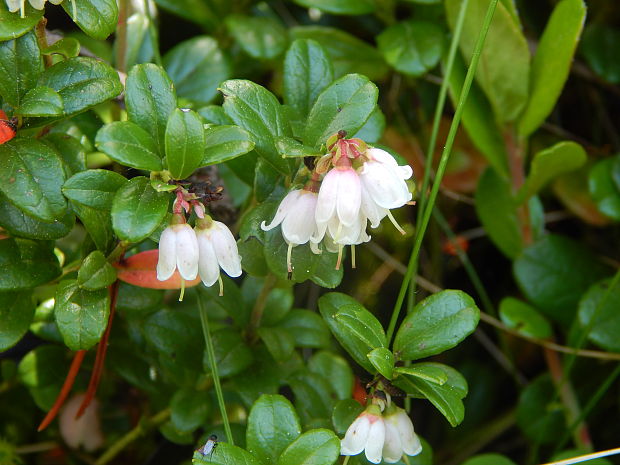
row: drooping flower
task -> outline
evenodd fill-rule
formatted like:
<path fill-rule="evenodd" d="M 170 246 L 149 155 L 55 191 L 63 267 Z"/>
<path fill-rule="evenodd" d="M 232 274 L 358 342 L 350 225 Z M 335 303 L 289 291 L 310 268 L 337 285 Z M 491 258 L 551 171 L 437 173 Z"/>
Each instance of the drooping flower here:
<path fill-rule="evenodd" d="M 421 443 L 414 431 L 413 425 L 409 416 L 404 410 L 392 404 L 384 413 L 385 427 L 385 440 L 382 453 L 383 461 L 387 463 L 395 463 L 402 459 L 403 454 L 411 456 L 419 454 L 422 449 Z"/>
<path fill-rule="evenodd" d="M 281 202 L 274 217 L 268 226 L 264 220 L 261 224 L 261 230 L 268 231 L 281 224 L 282 236 L 288 245 L 287 260 L 287 266 L 288 272 L 292 272 L 291 254 L 293 247 L 307 243 L 317 232 L 317 226 L 315 218 L 315 214 L 317 202 L 317 194 L 311 184 L 313 180 L 303 189 L 293 190 L 288 193 Z"/>
<path fill-rule="evenodd" d="M 188 281 L 195 279 L 198 274 L 198 243 L 195 232 L 185 221 L 185 217 L 181 214 L 175 213 L 172 219 L 171 225 L 162 232 L 159 243 L 159 254 L 157 266 L 157 280 L 164 281 L 169 279 L 177 268 L 182 278 Z"/>
<path fill-rule="evenodd" d="M 22 19 L 25 15 L 25 8 L 26 0 L 6 0 L 7 7 L 11 13 L 17 12 L 19 9 Z M 43 10 L 46 0 L 28 0 L 32 7 L 38 10 Z M 59 4 L 64 0 L 47 0 L 51 3 L 57 5 Z"/>
<path fill-rule="evenodd" d="M 228 275 L 232 277 L 240 276 L 242 272 L 241 265 L 241 258 L 239 255 L 237 245 L 233 235 L 225 224 L 211 219 L 207 214 L 204 218 L 199 218 L 196 223 L 196 233 L 198 245 L 198 269 L 200 277 L 204 284 L 208 287 L 212 286 L 216 281 L 219 281 L 220 287 L 220 295 L 223 295 L 223 283 L 220 276 L 220 267 Z"/>
<path fill-rule="evenodd" d="M 384 446 L 386 431 L 386 425 L 379 406 L 372 404 L 354 420 L 347 430 L 345 436 L 341 441 L 341 455 L 356 455 L 364 451 L 367 459 L 373 463 L 380 463 L 382 459 L 382 451 Z"/>

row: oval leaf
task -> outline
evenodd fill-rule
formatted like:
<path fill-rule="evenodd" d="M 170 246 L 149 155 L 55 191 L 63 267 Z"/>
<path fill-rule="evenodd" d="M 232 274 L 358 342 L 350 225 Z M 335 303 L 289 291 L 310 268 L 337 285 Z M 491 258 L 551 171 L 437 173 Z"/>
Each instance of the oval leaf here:
<path fill-rule="evenodd" d="M 62 115 L 64 111 L 64 105 L 61 95 L 49 87 L 42 86 L 33 88 L 25 95 L 17 112 L 17 114 L 24 116 L 38 117 L 47 116 L 53 116 Z"/>
<path fill-rule="evenodd" d="M 89 170 L 78 173 L 67 180 L 62 188 L 63 194 L 71 200 L 85 206 L 100 210 L 107 210 L 111 209 L 113 199 L 116 191 L 127 183 L 127 180 L 122 176 L 112 171 L 99 169 Z"/>
<path fill-rule="evenodd" d="M 245 154 L 253 150 L 255 145 L 249 133 L 243 129 L 236 126 L 225 125 L 212 127 L 205 129 L 205 153 L 200 165 L 205 166 L 224 162 Z"/>
<path fill-rule="evenodd" d="M 595 284 L 586 292 L 580 301 L 578 313 L 579 319 L 582 327 L 589 328 L 588 337 L 592 342 L 606 350 L 616 352 L 620 352 L 620 342 L 617 337 L 618 331 L 620 328 L 620 315 L 618 315 L 618 310 L 620 303 L 620 285 L 610 286 L 610 281 L 606 280 Z"/>
<path fill-rule="evenodd" d="M 28 330 L 34 316 L 35 310 L 35 306 L 29 291 L 24 292 L 4 292 L 0 293 L 0 321 L 2 321 L 2 330 L 0 333 L 0 352 L 4 351 L 17 343 L 24 335 Z"/>
<path fill-rule="evenodd" d="M 285 49 L 288 43 L 288 37 L 287 30 L 282 26 L 280 22 L 271 17 L 261 16 L 253 17 L 238 15 L 231 15 L 226 18 L 226 26 L 241 48 L 249 55 L 254 58 L 265 59 L 273 59 L 280 55 Z"/>
<path fill-rule="evenodd" d="M 380 347 L 373 350 L 367 354 L 368 359 L 381 375 L 390 380 L 392 379 L 394 367 L 394 356 L 390 350 L 384 347 Z"/>
<path fill-rule="evenodd" d="M 191 110 L 185 111 L 179 109 L 175 109 L 168 119 L 165 135 L 165 148 L 167 167 L 174 179 L 183 179 L 188 177 L 199 167 L 204 155 L 205 149 L 205 134 L 202 121 L 199 115 Z"/>
<path fill-rule="evenodd" d="M 499 313 L 502 321 L 508 326 L 527 336 L 542 339 L 551 337 L 553 333 L 551 326 L 545 317 L 540 314 L 536 309 L 526 303 L 511 297 L 507 297 L 502 300 L 499 307 Z"/>
<path fill-rule="evenodd" d="M 325 429 L 314 429 L 304 433 L 286 448 L 282 453 L 277 462 L 278 465 L 332 465 L 336 461 L 340 454 L 340 440 L 332 431 Z"/>
<path fill-rule="evenodd" d="M 115 31 L 118 21 L 118 8 L 116 0 L 73 0 L 63 2 L 62 6 L 66 12 L 80 28 L 88 35 L 96 39 L 104 40 Z"/>
<path fill-rule="evenodd" d="M 104 126 L 98 131 L 95 142 L 98 149 L 120 164 L 134 168 L 152 171 L 162 171 L 162 165 L 157 146 L 152 136 L 138 125 L 129 121 L 123 121 L 121 122 L 113 122 Z"/>
<path fill-rule="evenodd" d="M 8 103 L 14 107 L 18 107 L 22 104 L 22 100 L 27 91 L 35 86 L 38 77 L 43 70 L 43 63 L 40 52 L 34 32 L 31 32 L 16 39 L 0 42 L 0 83 L 0 96 Z M 4 21 L 0 12 L 0 25 Z"/>
<path fill-rule="evenodd" d="M 78 272 L 78 276 L 77 281 L 80 287 L 87 290 L 96 290 L 104 288 L 112 284 L 116 279 L 116 271 L 108 262 L 105 256 L 99 251 L 94 251 L 89 254 L 83 262 Z"/>

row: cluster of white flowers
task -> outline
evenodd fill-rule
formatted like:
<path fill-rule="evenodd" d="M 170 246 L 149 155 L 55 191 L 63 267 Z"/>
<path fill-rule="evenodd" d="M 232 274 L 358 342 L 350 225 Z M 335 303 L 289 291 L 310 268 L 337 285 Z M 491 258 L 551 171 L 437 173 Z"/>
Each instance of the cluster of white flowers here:
<path fill-rule="evenodd" d="M 8 6 L 9 11 L 13 13 L 19 10 L 21 17 L 25 17 L 25 6 L 26 0 L 6 0 L 7 8 Z M 46 0 L 29 0 L 30 5 L 34 8 L 38 10 L 43 10 Z M 48 0 L 52 3 L 56 5 L 60 4 L 64 0 Z"/>
<path fill-rule="evenodd" d="M 341 442 L 341 455 L 357 455 L 364 451 L 367 459 L 373 463 L 380 463 L 383 459 L 384 463 L 396 463 L 405 455 L 414 456 L 421 452 L 422 446 L 418 437 L 415 433 L 411 419 L 403 409 L 391 403 L 382 414 L 380 405 L 372 404 L 353 421 Z"/>
<path fill-rule="evenodd" d="M 275 216 L 270 224 L 262 223 L 262 229 L 267 231 L 281 224 L 283 237 L 289 246 L 287 259 L 288 271 L 292 272 L 291 253 L 293 246 L 309 243 L 313 253 L 321 253 L 321 242 L 329 252 L 338 252 L 337 270 L 340 265 L 344 246 L 351 244 L 353 267 L 355 267 L 354 246 L 369 241 L 370 237 L 366 231 L 367 223 L 373 228 L 378 227 L 381 220 L 387 216 L 400 232 L 404 233 L 391 214 L 390 209 L 401 207 L 411 201 L 412 196 L 405 181 L 413 175 L 410 166 L 399 166 L 394 158 L 386 151 L 376 148 L 367 148 L 365 143 L 357 139 L 339 139 L 332 146 L 334 150 L 320 159 L 311 179 L 303 189 L 290 191 L 279 206 Z"/>
<path fill-rule="evenodd" d="M 171 225 L 164 230 L 159 240 L 159 256 L 157 266 L 157 277 L 161 282 L 169 279 L 177 268 L 183 280 L 192 281 L 199 276 L 204 284 L 210 288 L 217 280 L 220 284 L 220 296 L 224 287 L 220 275 L 220 267 L 231 277 L 241 276 L 242 270 L 237 245 L 233 235 L 225 224 L 211 219 L 208 215 L 197 219 L 195 229 L 186 223 L 185 216 L 177 211 L 173 216 Z"/>

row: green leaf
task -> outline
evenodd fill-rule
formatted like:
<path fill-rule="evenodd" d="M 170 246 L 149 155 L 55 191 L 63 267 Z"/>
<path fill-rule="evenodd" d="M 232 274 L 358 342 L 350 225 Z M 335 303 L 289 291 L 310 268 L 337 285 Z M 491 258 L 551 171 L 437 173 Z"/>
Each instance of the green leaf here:
<path fill-rule="evenodd" d="M 522 187 L 518 194 L 518 201 L 522 202 L 531 196 L 535 194 L 550 180 L 560 175 L 577 169 L 584 165 L 587 159 L 587 156 L 582 146 L 574 142 L 567 141 L 557 143 L 553 146 L 541 151 L 537 152 L 532 160 L 529 174 L 525 183 Z"/>
<path fill-rule="evenodd" d="M 90 152 L 92 149 L 90 142 L 85 136 L 73 135 L 53 131 L 48 134 L 42 139 L 43 142 L 55 148 L 65 165 L 65 169 L 68 177 L 73 174 L 86 170 L 86 151 Z M 62 126 L 60 125 L 55 127 L 61 129 Z"/>
<path fill-rule="evenodd" d="M 97 248 L 105 253 L 109 252 L 115 240 L 112 224 L 109 211 L 92 208 L 73 201 L 71 201 L 71 207 L 78 217 L 91 237 Z"/>
<path fill-rule="evenodd" d="M 332 63 L 334 70 L 334 77 L 339 77 L 351 73 L 358 73 L 366 76 L 371 80 L 380 80 L 388 73 L 389 69 L 378 50 L 358 38 L 339 29 L 320 26 L 298 26 L 290 29 L 291 36 L 295 39 L 311 39 L 319 43 L 326 51 Z"/>
<path fill-rule="evenodd" d="M 222 442 L 217 444 L 217 449 L 214 454 L 205 456 L 196 451 L 191 463 L 202 465 L 263 465 L 263 463 L 245 450 L 239 447 L 231 445 L 225 442 Z"/>
<path fill-rule="evenodd" d="M 290 137 L 278 137 L 275 141 L 277 150 L 283 158 L 286 157 L 290 158 L 303 157 L 315 157 L 323 155 L 319 151 L 305 145 Z"/>
<path fill-rule="evenodd" d="M 232 126 L 227 125 L 223 126 L 213 126 L 205 129 L 205 153 L 200 165 L 205 166 L 221 163 L 235 158 L 245 154 L 254 149 L 255 144 L 248 132 L 237 126 Z"/>
<path fill-rule="evenodd" d="M 373 144 L 379 142 L 385 129 L 386 123 L 386 118 L 379 106 L 377 106 L 366 122 L 354 135 L 355 138 L 359 138 L 368 143 Z"/>
<path fill-rule="evenodd" d="M 240 373 L 250 366 L 253 360 L 253 352 L 243 339 L 239 332 L 231 328 L 224 328 L 212 333 L 212 337 L 215 353 L 215 357 L 218 373 L 220 377 L 228 377 Z M 211 373 L 211 366 L 209 358 L 205 350 L 205 355 L 203 359 L 203 366 L 206 373 Z"/>
<path fill-rule="evenodd" d="M 34 32 L 30 32 L 16 39 L 0 42 L 0 96 L 8 103 L 14 107 L 18 107 L 22 104 L 22 100 L 27 91 L 33 87 L 44 68 L 38 44 Z M 0 24 L 2 24 L 2 19 L 0 19 Z"/>
<path fill-rule="evenodd" d="M 224 81 L 230 77 L 231 71 L 228 61 L 214 38 L 206 36 L 198 36 L 177 45 L 165 54 L 163 61 L 164 67 L 175 85 L 177 93 L 180 97 L 186 98 L 199 105 L 203 105 L 212 101 L 217 94 L 217 88 Z"/>
<path fill-rule="evenodd" d="M 287 332 L 284 328 L 271 327 L 260 327 L 258 330 L 258 335 L 265 344 L 273 358 L 278 362 L 286 361 L 291 355 L 294 349 L 294 339 Z"/>
<path fill-rule="evenodd" d="M 510 297 L 506 297 L 500 302 L 499 311 L 501 319 L 507 326 L 518 331 L 527 336 L 542 339 L 548 338 L 553 335 L 551 326 L 544 316 L 543 316 L 533 307 L 517 299 Z"/>
<path fill-rule="evenodd" d="M 137 63 L 145 63 L 154 61 L 154 51 L 153 36 L 150 35 L 149 30 L 152 24 L 148 17 L 143 12 L 135 12 L 127 19 L 126 32 L 126 46 L 124 52 L 124 56 L 117 58 L 117 62 L 122 59 L 125 64 L 125 69 L 129 69 Z"/>
<path fill-rule="evenodd" d="M 263 59 L 272 59 L 277 57 L 284 52 L 288 43 L 288 37 L 287 30 L 283 27 L 279 21 L 269 17 L 254 17 L 238 15 L 231 15 L 226 18 L 225 22 L 229 31 L 241 48 L 249 55 L 254 58 Z"/>
<path fill-rule="evenodd" d="M 318 147 L 325 143 L 330 136 L 342 130 L 351 135 L 355 134 L 366 122 L 377 105 L 378 88 L 364 76 L 353 74 L 349 74 L 335 81 L 324 90 L 318 97 L 309 114 L 303 138 L 306 145 Z"/>
<path fill-rule="evenodd" d="M 500 1 L 497 5 L 487 36 L 476 75 L 477 80 L 490 102 L 497 120 L 504 123 L 514 121 L 522 111 L 528 99 L 530 68 L 530 55 L 527 43 L 519 25 L 508 10 Z M 488 0 L 471 0 L 468 5 L 460 41 L 460 47 L 466 62 L 470 61 L 488 6 Z M 460 0 L 447 0 L 445 4 L 449 25 L 454 28 L 461 2 Z"/>
<path fill-rule="evenodd" d="M 384 347 L 380 347 L 373 350 L 367 354 L 368 359 L 381 375 L 390 380 L 392 379 L 394 367 L 394 356 L 390 350 Z"/>
<path fill-rule="evenodd" d="M 556 321 L 567 325 L 571 323 L 576 312 L 578 299 L 592 284 L 609 274 L 609 269 L 605 266 L 583 245 L 565 237 L 554 235 L 548 235 L 525 249 L 513 264 L 513 270 L 517 283 L 529 300 L 542 312 Z"/>
<path fill-rule="evenodd" d="M 35 9 L 27 2 L 25 2 L 25 17 L 21 18 L 19 12 L 14 13 L 10 13 L 4 2 L 0 7 L 0 41 L 6 41 L 20 37 L 32 29 L 39 21 L 42 18 L 44 11 Z"/>
<path fill-rule="evenodd" d="M 10 141 L 0 146 L 0 191 L 17 207 L 31 216 L 42 221 L 51 223 L 65 214 L 67 206 L 61 191 L 61 187 L 65 179 L 65 175 L 61 161 L 56 151 L 40 141 L 33 139 L 22 139 L 18 138 Z"/>
<path fill-rule="evenodd" d="M 326 350 L 322 350 L 315 353 L 308 361 L 307 365 L 310 372 L 322 376 L 324 379 L 329 381 L 330 387 L 337 399 L 347 399 L 351 397 L 353 391 L 354 379 L 353 371 L 346 360 L 340 356 Z"/>
<path fill-rule="evenodd" d="M 301 435 L 284 450 L 277 461 L 277 465 L 331 465 L 336 462 L 340 454 L 340 440 L 332 431 L 325 429 L 313 429 Z"/>
<path fill-rule="evenodd" d="M 81 46 L 78 40 L 72 37 L 64 37 L 40 51 L 43 55 L 52 55 L 57 54 L 62 55 L 65 59 L 68 58 L 75 57 L 79 55 Z"/>
<path fill-rule="evenodd" d="M 534 444 L 548 443 L 553 444 L 560 440 L 565 431 L 566 425 L 564 408 L 561 403 L 557 401 L 557 394 L 555 386 L 548 375 L 542 375 L 521 391 L 517 407 L 516 417 L 518 426 Z"/>
<path fill-rule="evenodd" d="M 616 50 L 620 47 L 620 30 L 607 25 L 599 23 L 591 23 L 586 26 L 580 46 L 581 52 L 585 58 L 590 68 L 598 75 L 610 83 L 615 84 L 620 83 L 620 63 L 614 59 Z"/>
<path fill-rule="evenodd" d="M 88 35 L 96 39 L 104 40 L 115 31 L 118 21 L 118 8 L 116 0 L 74 0 L 62 2 L 62 6 L 66 12 L 80 28 L 83 31 Z"/>
<path fill-rule="evenodd" d="M 475 456 L 465 461 L 462 465 L 516 465 L 513 461 L 502 455 L 493 453 L 488 453 Z"/>
<path fill-rule="evenodd" d="M 331 292 L 322 296 L 319 300 L 319 310 L 332 333 L 344 348 L 358 364 L 371 373 L 375 374 L 376 370 L 366 355 L 377 347 L 387 347 L 386 336 L 381 325 L 374 315 L 373 315 L 354 299 L 344 294 Z"/>
<path fill-rule="evenodd" d="M 500 130 L 494 117 L 492 109 L 488 100 L 477 84 L 473 81 L 462 115 L 462 123 L 475 146 L 485 157 L 501 177 L 508 177 L 508 168 L 506 148 Z M 466 67 L 462 58 L 456 54 L 449 80 L 449 91 L 454 106 L 458 102 L 466 72 Z"/>
<path fill-rule="evenodd" d="M 378 47 L 384 58 L 394 69 L 405 74 L 413 76 L 421 76 L 436 66 L 439 62 L 442 53 L 444 37 L 444 31 L 435 23 L 420 21 L 411 20 L 400 22 L 390 26 L 377 36 Z"/>
<path fill-rule="evenodd" d="M 126 185 L 127 181 L 123 176 L 112 171 L 99 169 L 85 171 L 78 173 L 67 180 L 62 187 L 63 194 L 69 199 L 82 205 L 100 210 L 110 210 L 112 206 L 112 201 L 117 190 Z"/>
<path fill-rule="evenodd" d="M 226 114 L 223 108 L 219 105 L 208 105 L 198 109 L 197 111 L 204 119 L 208 124 L 217 125 L 231 125 L 234 123 L 230 117 Z"/>
<path fill-rule="evenodd" d="M 250 133 L 255 144 L 255 151 L 263 158 L 270 163 L 272 167 L 284 174 L 290 174 L 290 167 L 287 161 L 280 157 L 275 146 L 274 138 L 278 136 L 291 136 L 290 128 L 280 104 L 274 95 L 262 86 L 246 80 L 227 80 L 220 87 L 224 97 L 223 107 L 229 117 L 238 125 Z"/>
<path fill-rule="evenodd" d="M 24 97 L 18 110 L 16 113 L 23 116 L 35 117 L 52 116 L 62 115 L 64 111 L 64 104 L 60 94 L 48 87 L 35 87 L 29 91 Z"/>
<path fill-rule="evenodd" d="M 0 194 L 0 226 L 10 233 L 13 236 L 31 239 L 49 240 L 53 240 L 61 238 L 67 235 L 72 229 L 75 223 L 75 216 L 72 212 L 68 211 L 60 218 L 56 219 L 51 223 L 43 222 L 25 214 L 19 209 L 9 202 L 3 194 Z"/>
<path fill-rule="evenodd" d="M 266 464 L 276 463 L 277 459 L 285 448 L 301 434 L 301 426 L 294 408 L 286 398 L 280 395 L 262 395 L 254 404 L 249 414 L 246 436 L 247 449 L 251 454 Z"/>
<path fill-rule="evenodd" d="M 40 77 L 37 85 L 49 87 L 60 95 L 64 104 L 64 111 L 66 115 L 76 114 L 118 96 L 123 89 L 116 71 L 108 65 L 95 59 L 86 57 L 74 57 L 60 62 L 45 70 Z"/>
<path fill-rule="evenodd" d="M 293 337 L 296 347 L 321 348 L 325 348 L 329 346 L 330 342 L 330 335 L 329 330 L 322 319 L 317 313 L 301 309 L 292 309 L 278 324 L 279 327 L 283 328 Z M 245 254 L 243 256 L 245 261 Z"/>
<path fill-rule="evenodd" d="M 193 389 L 182 388 L 175 393 L 170 402 L 172 424 L 179 432 L 192 432 L 206 422 L 210 408 L 210 397 L 208 391 L 197 391 Z"/>
<path fill-rule="evenodd" d="M 52 243 L 13 238 L 0 240 L 0 277 L 0 291 L 31 288 L 46 283 L 59 276 L 61 272 L 57 257 L 53 252 Z"/>
<path fill-rule="evenodd" d="M 299 39 L 294 41 L 286 54 L 284 62 L 283 92 L 285 103 L 295 109 L 301 117 L 307 116 L 318 95 L 333 81 L 333 68 L 325 49 L 317 42 L 310 39 Z"/>
<path fill-rule="evenodd" d="M 370 0 L 293 0 L 300 5 L 309 8 L 315 8 L 331 14 L 340 15 L 361 15 L 371 13 L 375 11 L 377 7 L 376 1 Z"/>
<path fill-rule="evenodd" d="M 478 323 L 480 313 L 473 299 L 464 292 L 456 290 L 445 290 L 428 297 L 416 305 L 411 313 L 407 315 L 396 334 L 393 347 L 396 357 L 401 360 L 413 360 L 437 354 L 454 347 L 474 331 Z"/>
<path fill-rule="evenodd" d="M 520 136 L 524 138 L 528 136 L 542 124 L 554 107 L 569 74 L 573 58 L 586 17 L 586 6 L 584 0 L 562 0 L 555 7 L 541 38 L 531 64 L 530 87 L 530 97 L 527 105 L 519 121 L 517 129 Z"/>
<path fill-rule="evenodd" d="M 165 131 L 169 116 L 177 106 L 176 95 L 174 85 L 163 69 L 153 64 L 148 63 L 134 66 L 129 72 L 126 82 L 125 101 L 129 120 L 148 132 L 154 139 L 159 154 L 163 156 L 165 144 Z"/>
<path fill-rule="evenodd" d="M 589 329 L 587 336 L 590 341 L 607 351 L 620 352 L 620 343 L 617 337 L 618 331 L 620 328 L 620 315 L 618 315 L 618 305 L 620 305 L 620 286 L 610 287 L 610 279 L 594 284 L 583 296 L 579 303 L 578 317 L 582 327 Z"/>
<path fill-rule="evenodd" d="M 148 179 L 144 177 L 137 177 L 132 179 L 117 191 L 113 201 L 111 210 L 112 224 L 115 232 L 120 239 L 132 242 L 139 242 L 149 236 L 159 225 L 165 217 L 168 207 L 169 194 L 157 192 L 151 187 Z"/>
<path fill-rule="evenodd" d="M 4 351 L 17 343 L 24 335 L 28 330 L 34 316 L 35 310 L 35 306 L 30 292 L 0 292 L 0 321 L 2 321 L 2 330 L 0 333 L 0 352 Z"/>
<path fill-rule="evenodd" d="M 620 222 L 620 188 L 614 181 L 612 174 L 620 156 L 605 159 L 598 162 L 591 168 L 588 178 L 588 189 L 599 211 L 608 217 Z"/>
<path fill-rule="evenodd" d="M 448 375 L 442 367 L 439 367 L 432 363 L 417 363 L 419 364 L 414 364 L 408 367 L 399 367 L 395 368 L 395 372 L 415 377 L 440 385 L 445 384 L 448 380 Z"/>
<path fill-rule="evenodd" d="M 85 258 L 78 272 L 77 282 L 81 288 L 92 291 L 104 288 L 111 285 L 116 279 L 116 271 L 107 260 L 104 254 L 99 251 L 93 251 Z"/>
<path fill-rule="evenodd" d="M 329 380 L 320 375 L 299 368 L 292 376 L 286 378 L 295 398 L 295 407 L 300 417 L 305 430 L 316 425 L 327 425 L 327 419 L 332 411 L 335 397 L 330 385 Z"/>
<path fill-rule="evenodd" d="M 162 171 L 162 164 L 156 142 L 149 133 L 136 124 L 129 121 L 117 121 L 104 125 L 97 133 L 95 143 L 98 149 L 120 164 L 134 168 L 153 171 Z"/>
<path fill-rule="evenodd" d="M 175 109 L 169 118 L 165 134 L 165 146 L 166 158 L 168 169 L 174 179 L 183 179 L 188 177 L 200 166 L 205 150 L 205 133 L 202 121 L 199 115 L 191 110 L 183 111 L 185 110 Z"/>
<path fill-rule="evenodd" d="M 28 389 L 38 407 L 43 410 L 48 411 L 53 406 L 54 402 L 60 391 L 69 365 L 66 359 L 66 349 L 58 345 L 54 345 L 46 344 L 38 347 L 28 353 L 20 362 L 18 368 L 19 379 Z"/>
<path fill-rule="evenodd" d="M 94 346 L 100 339 L 108 323 L 110 301 L 107 289 L 102 289 L 95 291 L 90 291 L 80 288 L 77 280 L 63 280 L 58 285 L 56 289 L 54 313 L 57 325 L 65 344 L 72 350 L 87 350 Z"/>
<path fill-rule="evenodd" d="M 333 409 L 332 418 L 332 422 L 336 433 L 341 435 L 345 434 L 348 428 L 356 418 L 364 409 L 360 403 L 354 399 L 350 398 L 338 401 Z"/>

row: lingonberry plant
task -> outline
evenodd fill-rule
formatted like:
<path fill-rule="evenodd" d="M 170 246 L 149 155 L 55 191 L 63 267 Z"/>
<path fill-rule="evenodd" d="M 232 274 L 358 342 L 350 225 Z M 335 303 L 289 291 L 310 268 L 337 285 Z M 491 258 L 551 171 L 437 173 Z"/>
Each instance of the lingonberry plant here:
<path fill-rule="evenodd" d="M 618 5 L 594 6 L 580 44 L 586 17 L 585 1 L 483 0 L 0 0 L 0 463 L 149 463 L 234 465 L 431 464 L 501 465 L 582 462 L 580 455 L 617 447 L 616 396 L 620 291 L 617 230 L 620 212 L 620 141 L 617 125 L 620 33 L 611 26 Z"/>

